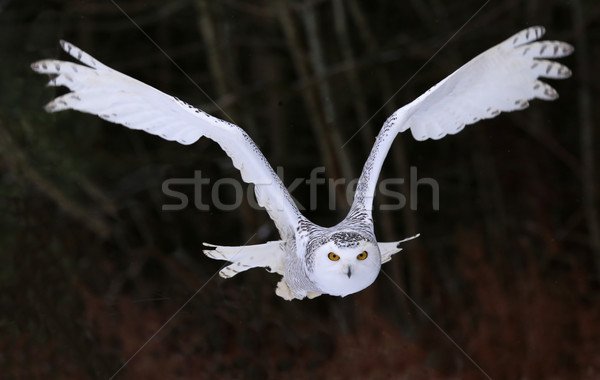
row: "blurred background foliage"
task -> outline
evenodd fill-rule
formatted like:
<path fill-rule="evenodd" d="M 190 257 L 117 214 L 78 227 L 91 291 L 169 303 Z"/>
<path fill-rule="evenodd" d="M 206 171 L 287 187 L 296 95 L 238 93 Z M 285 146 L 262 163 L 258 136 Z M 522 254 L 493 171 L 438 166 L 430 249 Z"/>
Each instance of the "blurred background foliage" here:
<path fill-rule="evenodd" d="M 131 0 L 102 0 L 0 0 L 0 208 L 0 374 L 6 379 L 109 379 L 135 354 L 115 378 L 131 379 L 254 378 L 329 378 L 478 379 L 487 377 L 465 354 L 492 378 L 548 378 L 597 379 L 600 375 L 600 230 L 598 218 L 598 132 L 600 45 L 600 4 L 593 0 L 425 1 Z M 172 177 L 192 178 L 196 170 L 212 180 L 240 177 L 220 148 L 207 139 L 186 147 L 72 111 L 46 115 L 41 106 L 65 90 L 44 87 L 45 78 L 30 71 L 29 64 L 43 58 L 71 59 L 59 49 L 58 39 L 66 39 L 112 67 L 227 120 L 213 101 L 255 139 L 273 166 L 283 167 L 286 186 L 324 164 L 323 178 L 356 179 L 384 119 L 477 54 L 526 27 L 540 24 L 549 29 L 546 38 L 567 41 L 576 46 L 575 55 L 561 60 L 574 70 L 572 79 L 552 83 L 562 97 L 554 103 L 534 101 L 527 111 L 501 115 L 438 142 L 415 142 L 408 133 L 397 137 L 381 178 L 405 178 L 407 183 L 396 188 L 419 207 L 375 212 L 377 235 L 382 240 L 395 240 L 420 232 L 421 238 L 406 245 L 372 287 L 343 299 L 325 296 L 313 300 L 286 302 L 273 294 L 278 277 L 256 269 L 226 281 L 214 276 L 222 264 L 202 256 L 201 242 L 242 246 L 279 238 L 266 213 L 252 209 L 246 201 L 235 211 L 219 211 L 210 201 L 210 186 L 200 191 L 211 210 L 162 211 L 162 205 L 174 202 L 162 193 L 162 182 Z M 340 196 L 333 212 L 328 207 L 329 188 L 320 185 L 318 208 L 306 212 L 313 221 L 331 226 L 342 218 L 348 206 Z M 440 209 L 434 210 L 428 185 L 411 194 L 410 166 L 418 169 L 418 178 L 434 178 L 440 186 Z M 309 186 L 303 183 L 292 192 L 301 204 L 309 206 Z M 177 63 L 177 68 L 149 39 Z M 193 187 L 180 188 L 193 197 Z M 380 195 L 377 202 L 395 202 Z M 119 7 L 148 35 L 143 34 Z"/>

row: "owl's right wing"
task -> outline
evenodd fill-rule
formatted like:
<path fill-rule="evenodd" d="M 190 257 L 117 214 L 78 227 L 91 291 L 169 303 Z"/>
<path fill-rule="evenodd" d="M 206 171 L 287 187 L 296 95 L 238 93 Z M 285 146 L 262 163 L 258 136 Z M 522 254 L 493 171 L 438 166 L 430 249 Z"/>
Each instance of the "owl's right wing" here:
<path fill-rule="evenodd" d="M 35 72 L 56 75 L 49 83 L 50 86 L 66 86 L 72 91 L 51 101 L 45 108 L 49 112 L 71 109 L 96 115 L 108 121 L 123 125 L 129 128 L 143 130 L 151 134 L 186 145 L 194 143 L 203 136 L 217 142 L 231 159 L 245 182 L 254 184 L 258 203 L 265 208 L 284 239 L 293 236 L 296 225 L 302 216 L 293 201 L 288 191 L 251 138 L 238 126 L 214 117 L 178 99 L 106 66 L 70 43 L 61 40 L 62 49 L 85 65 L 57 60 L 44 60 L 33 63 L 31 67 Z"/>
<path fill-rule="evenodd" d="M 572 73 L 565 65 L 545 59 L 567 56 L 573 52 L 573 46 L 559 41 L 537 41 L 545 32 L 545 28 L 537 26 L 526 29 L 477 56 L 413 101 L 398 110 L 387 119 L 377 137 L 359 180 L 352 209 L 356 211 L 371 210 L 374 192 L 383 162 L 397 134 L 409 129 L 416 140 L 439 139 L 449 134 L 459 133 L 466 125 L 475 123 L 481 119 L 492 118 L 503 112 L 526 109 L 529 100 L 536 98 L 547 100 L 554 100 L 559 96 L 552 87 L 540 81 L 538 77 L 558 79 L 568 78 Z"/>

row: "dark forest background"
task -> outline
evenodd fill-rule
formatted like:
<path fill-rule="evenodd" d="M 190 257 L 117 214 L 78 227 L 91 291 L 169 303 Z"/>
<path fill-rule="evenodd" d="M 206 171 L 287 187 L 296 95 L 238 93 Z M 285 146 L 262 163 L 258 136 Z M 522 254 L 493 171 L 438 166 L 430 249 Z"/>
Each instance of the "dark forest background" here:
<path fill-rule="evenodd" d="M 600 4 L 595 0 L 426 1 L 126 0 L 115 1 L 178 65 L 181 71 L 110 1 L 0 0 L 0 377 L 8 379 L 109 379 L 136 353 L 114 379 L 301 378 L 496 379 L 600 379 L 600 240 L 598 163 L 599 131 Z M 376 134 L 386 117 L 483 51 L 531 25 L 545 25 L 548 39 L 567 41 L 576 47 L 575 55 L 561 60 L 575 72 L 571 79 L 551 82 L 561 96 L 556 102 L 532 101 L 529 109 L 484 121 L 440 141 L 416 142 L 408 132 L 397 138 L 380 178 L 405 178 L 406 184 L 397 188 L 419 207 L 375 212 L 376 232 L 382 241 L 398 240 L 420 231 L 422 237 L 405 245 L 370 288 L 345 298 L 325 297 L 288 303 L 273 294 L 278 277 L 258 268 L 226 281 L 214 275 L 223 264 L 202 255 L 202 242 L 230 245 L 255 244 L 279 238 L 266 212 L 254 210 L 246 201 L 234 211 L 186 209 L 162 212 L 162 205 L 174 202 L 162 193 L 162 181 L 176 177 L 191 178 L 197 170 L 212 180 L 240 177 L 225 154 L 207 138 L 186 147 L 72 111 L 48 115 L 41 107 L 65 89 L 45 88 L 47 78 L 30 71 L 30 63 L 43 58 L 71 59 L 59 49 L 58 39 L 67 39 L 110 66 L 222 118 L 228 118 L 191 82 L 190 77 L 257 142 L 272 165 L 284 167 L 284 183 L 308 177 L 313 167 L 326 166 L 321 178 L 357 178 Z M 329 211 L 327 186 L 320 186 L 318 208 L 306 212 L 313 221 L 330 226 L 341 220 L 348 206 L 342 201 Z M 411 194 L 410 167 L 418 168 L 418 178 L 434 178 L 440 186 L 439 211 L 432 207 L 432 188 L 423 185 Z M 305 183 L 292 192 L 301 204 L 309 205 L 309 188 Z M 422 67 L 449 39 L 449 43 L 426 65 Z M 366 122 L 366 128 L 341 147 Z M 394 202 L 379 195 L 378 203 Z M 192 187 L 180 188 L 192 196 Z M 208 202 L 209 186 L 202 193 Z"/>

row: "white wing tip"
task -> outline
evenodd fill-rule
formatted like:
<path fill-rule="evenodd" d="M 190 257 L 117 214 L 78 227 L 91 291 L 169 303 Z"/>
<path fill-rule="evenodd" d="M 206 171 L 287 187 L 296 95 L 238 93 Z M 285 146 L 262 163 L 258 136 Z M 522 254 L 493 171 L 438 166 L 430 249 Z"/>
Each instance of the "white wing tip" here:
<path fill-rule="evenodd" d="M 46 112 L 49 113 L 53 113 L 59 111 L 56 107 L 54 103 L 52 102 L 50 102 L 43 107 Z"/>
<path fill-rule="evenodd" d="M 528 29 L 531 29 L 536 30 L 538 35 L 537 34 L 537 38 L 541 38 L 546 33 L 546 29 L 544 26 L 540 25 L 536 26 L 533 26 Z"/>
<path fill-rule="evenodd" d="M 211 258 L 220 259 L 226 259 L 222 255 L 217 257 L 218 250 L 218 246 L 210 243 L 203 242 L 202 245 L 202 252 L 207 256 Z"/>
<path fill-rule="evenodd" d="M 562 54 L 559 56 L 567 56 L 573 53 L 575 49 L 574 46 L 566 42 L 562 42 L 561 40 L 560 45 L 561 49 L 562 47 Z"/>
<path fill-rule="evenodd" d="M 31 64 L 30 63 L 30 67 L 33 71 L 38 72 L 40 64 L 41 61 L 37 61 L 35 62 Z"/>
<path fill-rule="evenodd" d="M 401 240 L 397 242 L 397 247 L 400 248 L 400 244 L 408 241 L 413 240 L 420 237 L 420 233 L 418 233 L 414 235 Z"/>
<path fill-rule="evenodd" d="M 45 60 L 36 61 L 30 65 L 31 69 L 36 72 L 42 74 L 56 74 L 57 69 L 56 67 L 56 63 L 57 61 L 45 59 Z"/>
<path fill-rule="evenodd" d="M 548 100 L 555 100 L 559 98 L 559 94 L 554 88 L 547 84 L 541 81 L 536 80 L 533 86 L 534 96 L 539 99 Z"/>
<path fill-rule="evenodd" d="M 521 31 L 512 36 L 509 40 L 515 46 L 519 46 L 529 42 L 534 41 L 542 37 L 546 32 L 545 26 L 532 26 Z"/>
<path fill-rule="evenodd" d="M 79 50 L 78 48 L 69 42 L 65 40 L 62 39 L 58 41 L 60 45 L 63 50 L 64 51 L 70 55 L 73 56 L 72 52 L 70 51 L 74 49 Z"/>

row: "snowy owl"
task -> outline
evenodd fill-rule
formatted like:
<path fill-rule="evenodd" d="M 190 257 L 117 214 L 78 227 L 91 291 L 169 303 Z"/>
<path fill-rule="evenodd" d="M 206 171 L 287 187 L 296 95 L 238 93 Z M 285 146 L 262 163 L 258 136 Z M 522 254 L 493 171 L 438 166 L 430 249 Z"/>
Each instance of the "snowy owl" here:
<path fill-rule="evenodd" d="M 459 132 L 467 125 L 505 112 L 524 109 L 531 99 L 555 100 L 559 95 L 552 87 L 540 81 L 538 77 L 560 79 L 570 77 L 571 71 L 562 64 L 544 59 L 567 56 L 573 52 L 573 47 L 567 43 L 555 41 L 537 41 L 546 31 L 540 26 L 527 28 L 479 55 L 410 103 L 396 111 L 388 118 L 377 136 L 359 179 L 351 208 L 344 220 L 332 227 L 322 227 L 311 222 L 301 214 L 284 185 L 248 134 L 235 125 L 212 116 L 156 89 L 106 66 L 75 46 L 65 41 L 60 42 L 63 49 L 82 64 L 56 60 L 41 60 L 31 65 L 35 72 L 56 75 L 49 81 L 49 86 L 66 86 L 72 91 L 51 101 L 45 108 L 48 112 L 72 109 L 97 115 L 103 119 L 187 145 L 195 142 L 203 136 L 215 141 L 232 160 L 245 182 L 254 184 L 257 202 L 265 208 L 279 231 L 281 240 L 255 245 L 236 247 L 206 244 L 204 252 L 209 257 L 230 262 L 219 274 L 226 279 L 253 267 L 263 267 L 282 276 L 275 293 L 287 300 L 309 298 L 324 294 L 344 296 L 360 291 L 374 282 L 382 265 L 401 249 L 400 242 L 378 242 L 374 233 L 372 210 L 374 192 L 384 160 L 397 134 L 409 129 L 416 140 L 437 139 Z"/>

